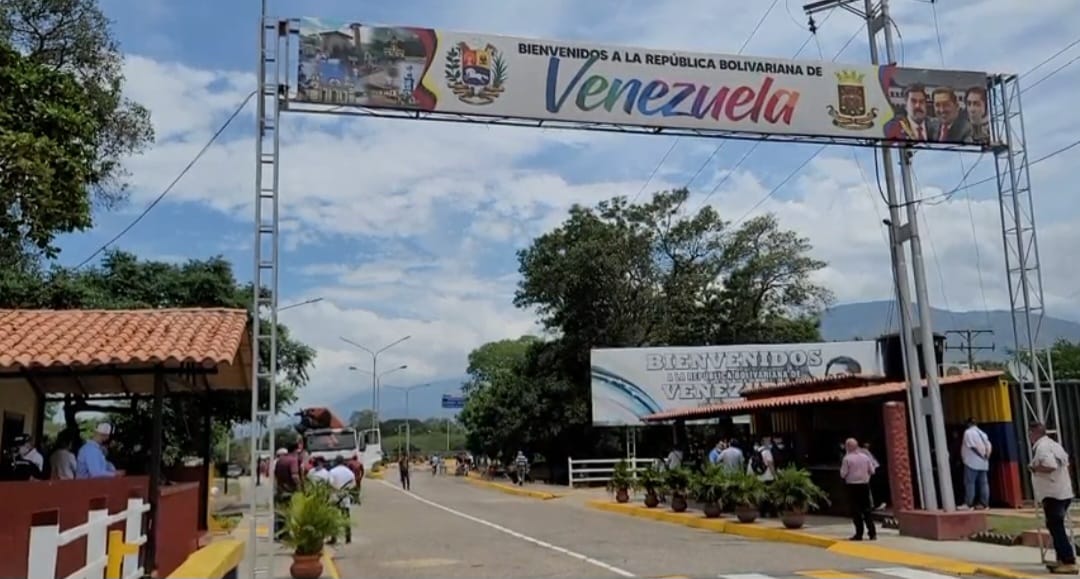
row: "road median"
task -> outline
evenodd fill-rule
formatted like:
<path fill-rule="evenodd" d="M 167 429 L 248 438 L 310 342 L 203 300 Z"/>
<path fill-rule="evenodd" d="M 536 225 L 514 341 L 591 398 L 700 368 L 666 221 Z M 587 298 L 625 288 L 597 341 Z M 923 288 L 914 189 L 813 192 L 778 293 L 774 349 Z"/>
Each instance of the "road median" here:
<path fill-rule="evenodd" d="M 544 491 L 534 490 L 514 485 L 500 483 L 470 476 L 464 478 L 469 483 L 478 486 L 490 488 L 508 494 L 542 500 L 547 500 L 558 499 L 564 495 Z"/>
<path fill-rule="evenodd" d="M 722 533 L 769 541 L 790 543 L 820 548 L 839 554 L 884 563 L 904 565 L 955 575 L 983 575 L 1007 579 L 1029 579 L 1038 576 L 1011 569 L 876 545 L 869 542 L 856 542 L 818 535 L 801 530 L 792 530 L 755 523 L 744 524 L 731 519 L 709 519 L 696 512 L 677 513 L 667 510 L 629 503 L 623 504 L 602 500 L 591 500 L 586 503 L 589 508 Z"/>

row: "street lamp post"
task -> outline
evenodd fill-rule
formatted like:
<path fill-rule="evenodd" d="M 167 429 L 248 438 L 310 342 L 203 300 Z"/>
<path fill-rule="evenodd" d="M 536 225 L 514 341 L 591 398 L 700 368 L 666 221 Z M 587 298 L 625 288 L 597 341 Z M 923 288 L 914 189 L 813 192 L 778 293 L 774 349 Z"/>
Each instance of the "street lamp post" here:
<path fill-rule="evenodd" d="M 383 377 L 394 372 L 404 370 L 409 367 L 405 364 L 383 372 L 375 376 L 374 384 L 378 387 L 381 383 Z M 378 421 L 376 406 L 375 408 L 376 400 L 373 393 L 373 405 L 372 410 L 373 422 L 372 429 L 378 428 Z M 351 371 L 363 372 L 371 374 L 371 372 L 360 368 L 356 366 L 350 366 L 347 368 Z"/>
<path fill-rule="evenodd" d="M 320 297 L 316 297 L 296 303 L 281 307 L 278 308 L 278 312 L 280 312 L 299 307 L 316 303 L 323 301 L 324 298 Z"/>
<path fill-rule="evenodd" d="M 406 455 L 411 454 L 411 424 L 410 401 L 410 392 L 413 390 L 432 386 L 431 382 L 407 387 L 403 387 L 388 385 L 386 387 L 404 392 L 405 396 L 405 451 Z"/>
<path fill-rule="evenodd" d="M 377 429 L 379 424 L 378 420 L 379 408 L 377 361 L 379 355 L 392 347 L 401 343 L 411 338 L 411 335 L 407 335 L 377 350 L 372 350 L 356 342 L 344 337 L 340 337 L 341 340 L 368 353 L 372 358 L 372 368 L 371 372 L 372 376 L 373 402 L 373 409 L 372 428 Z"/>

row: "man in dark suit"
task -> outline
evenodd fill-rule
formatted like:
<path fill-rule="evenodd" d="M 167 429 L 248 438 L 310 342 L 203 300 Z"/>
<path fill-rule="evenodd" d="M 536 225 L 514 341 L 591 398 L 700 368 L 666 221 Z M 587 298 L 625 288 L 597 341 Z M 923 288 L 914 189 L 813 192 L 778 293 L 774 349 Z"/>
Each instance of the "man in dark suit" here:
<path fill-rule="evenodd" d="M 928 112 L 929 107 L 928 98 L 925 87 L 918 83 L 907 86 L 904 91 L 905 101 L 905 115 L 897 122 L 891 124 L 888 138 L 899 140 L 924 141 L 933 141 L 937 135 L 938 126 L 936 119 L 929 117 Z"/>
<path fill-rule="evenodd" d="M 956 93 L 951 87 L 939 87 L 933 91 L 932 97 L 935 114 L 938 121 L 938 127 L 933 139 L 938 142 L 965 143 L 972 142 L 972 128 L 966 116 L 961 111 Z"/>

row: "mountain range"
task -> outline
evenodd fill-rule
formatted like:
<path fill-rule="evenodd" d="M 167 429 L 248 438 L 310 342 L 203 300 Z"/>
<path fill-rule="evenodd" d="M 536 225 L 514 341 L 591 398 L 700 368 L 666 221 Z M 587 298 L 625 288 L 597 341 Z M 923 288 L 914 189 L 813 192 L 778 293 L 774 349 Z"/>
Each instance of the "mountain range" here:
<path fill-rule="evenodd" d="M 932 307 L 932 325 L 936 333 L 946 333 L 949 348 L 945 358 L 950 361 L 963 361 L 967 354 L 958 348 L 964 344 L 962 337 L 948 331 L 965 330 L 988 330 L 992 333 L 976 335 L 973 340 L 975 346 L 994 349 L 976 351 L 976 359 L 1000 361 L 1008 359 L 1013 340 L 1011 313 L 1005 310 L 957 312 Z M 823 312 L 821 324 L 821 334 L 826 341 L 841 341 L 857 339 L 874 339 L 883 334 L 896 332 L 899 324 L 894 301 L 877 301 L 836 305 Z M 458 394 L 466 376 L 446 377 L 432 382 L 432 386 L 412 395 L 408 414 L 415 418 L 445 417 L 454 415 L 458 410 L 441 409 L 441 394 Z M 1080 342 L 1080 323 L 1059 318 L 1045 317 L 1037 346 L 1045 347 L 1060 339 Z M 370 393 L 357 393 L 344 398 L 331 406 L 339 416 L 348 417 L 352 412 L 369 407 Z M 385 419 L 406 417 L 406 410 L 400 396 L 384 392 L 385 403 L 382 408 L 382 415 Z"/>

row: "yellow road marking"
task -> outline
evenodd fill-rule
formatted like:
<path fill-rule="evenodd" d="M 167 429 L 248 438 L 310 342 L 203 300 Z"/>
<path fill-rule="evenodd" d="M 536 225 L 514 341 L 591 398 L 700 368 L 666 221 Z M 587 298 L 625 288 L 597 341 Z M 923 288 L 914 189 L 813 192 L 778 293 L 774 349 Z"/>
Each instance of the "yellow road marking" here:
<path fill-rule="evenodd" d="M 321 559 L 324 567 L 324 571 L 333 579 L 341 579 L 340 572 L 333 558 L 334 554 L 333 550 L 328 546 L 324 548 L 323 554 Z"/>
<path fill-rule="evenodd" d="M 798 571 L 797 574 L 815 579 L 864 579 L 864 576 L 841 571 L 825 569 L 827 570 L 816 570 Z"/>

